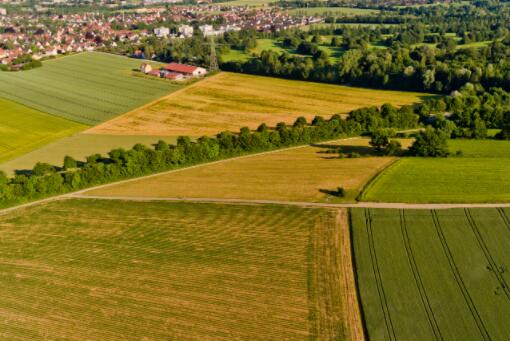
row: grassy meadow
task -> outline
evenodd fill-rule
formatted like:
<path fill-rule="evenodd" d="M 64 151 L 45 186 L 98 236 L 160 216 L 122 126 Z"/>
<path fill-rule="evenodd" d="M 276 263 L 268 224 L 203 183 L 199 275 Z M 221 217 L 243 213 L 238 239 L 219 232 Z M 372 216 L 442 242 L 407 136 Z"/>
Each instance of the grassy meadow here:
<path fill-rule="evenodd" d="M 510 209 L 487 209 L 423 210 L 409 210 L 355 209 L 351 211 L 352 230 L 355 264 L 362 308 L 368 337 L 375 340 L 430 340 L 434 339 L 455 340 L 471 340 L 476 339 L 507 340 L 510 333 L 508 318 L 510 314 L 510 292 L 508 288 L 510 255 L 507 251 L 510 240 Z"/>
<path fill-rule="evenodd" d="M 230 205 L 104 201 L 74 199 L 49 203 L 20 210 L 0 217 L 0 233 L 3 237 L 0 252 L 0 304 L 2 315 L 0 322 L 0 338 L 8 340 L 49 339 L 84 340 L 120 340 L 284 339 L 288 340 L 343 339 L 348 333 L 343 312 L 341 260 L 339 247 L 341 243 L 339 213 L 332 211 L 275 206 L 238 206 Z"/>
<path fill-rule="evenodd" d="M 86 157 L 97 153 L 105 155 L 113 149 L 118 148 L 131 149 L 135 144 L 139 143 L 150 146 L 156 143 L 160 139 L 172 144 L 176 143 L 176 137 L 160 136 L 144 136 L 100 135 L 93 135 L 80 133 L 71 136 L 67 136 L 41 147 L 0 164 L 0 169 L 8 174 L 12 174 L 17 170 L 25 170 L 32 169 L 36 162 L 44 162 L 54 165 L 61 166 L 66 155 L 71 156 L 79 161 L 85 161 Z"/>
<path fill-rule="evenodd" d="M 362 200 L 367 201 L 394 202 L 415 202 L 419 203 L 432 202 L 458 203 L 481 202 L 505 202 L 510 200 L 510 143 L 506 141 L 488 140 L 450 140 L 449 147 L 452 152 L 459 150 L 463 151 L 464 157 L 432 158 L 403 158 L 384 171 L 369 185 L 362 195 Z"/>
<path fill-rule="evenodd" d="M 189 86 L 169 96 L 154 104 L 121 116 L 90 129 L 88 133 L 101 134 L 178 136 L 183 135 L 197 136 L 214 134 L 224 130 L 237 131 L 244 126 L 254 129 L 263 122 L 273 127 L 279 122 L 293 123 L 298 116 L 304 116 L 310 119 L 317 115 L 329 116 L 335 113 L 346 113 L 357 108 L 373 105 L 379 106 L 385 103 L 391 103 L 397 106 L 419 102 L 430 95 L 422 93 L 376 90 L 343 86 L 230 73 L 220 73 Z"/>
<path fill-rule="evenodd" d="M 248 60 L 254 56 L 260 55 L 262 51 L 270 50 L 279 53 L 286 52 L 295 56 L 308 57 L 301 54 L 295 49 L 284 47 L 281 40 L 272 38 L 262 38 L 257 40 L 257 46 L 247 52 L 239 50 L 233 49 L 226 54 L 221 55 L 221 60 L 224 62 L 235 61 L 239 61 L 243 62 Z M 318 47 L 322 50 L 327 52 L 332 63 L 337 62 L 339 57 L 345 52 L 345 49 L 338 47 L 330 47 L 331 38 L 327 39 L 323 36 L 323 42 Z"/>
<path fill-rule="evenodd" d="M 47 114 L 11 101 L 0 98 L 0 162 L 14 158 L 55 140 L 72 134 L 87 128 L 87 126 L 63 119 L 59 117 Z"/>
<path fill-rule="evenodd" d="M 207 198 L 320 202 L 337 202 L 354 201 L 359 192 L 368 181 L 385 167 L 396 159 L 392 157 L 372 157 L 368 155 L 358 158 L 340 158 L 334 153 L 325 153 L 341 146 L 343 152 L 352 152 L 366 153 L 369 149 L 367 139 L 358 138 L 325 145 L 308 146 L 222 162 L 153 177 L 93 190 L 85 193 L 89 195 L 132 197 L 162 197 Z M 342 198 L 329 195 L 327 191 L 335 191 L 339 187 L 343 187 L 347 195 Z"/>
<path fill-rule="evenodd" d="M 84 124 L 93 125 L 112 118 L 179 89 L 181 86 L 167 81 L 134 76 L 133 70 L 138 68 L 142 61 L 103 53 L 83 53 L 44 62 L 43 67 L 28 71 L 20 72 L 0 72 L 0 92 L 3 97 L 36 109 Z"/>

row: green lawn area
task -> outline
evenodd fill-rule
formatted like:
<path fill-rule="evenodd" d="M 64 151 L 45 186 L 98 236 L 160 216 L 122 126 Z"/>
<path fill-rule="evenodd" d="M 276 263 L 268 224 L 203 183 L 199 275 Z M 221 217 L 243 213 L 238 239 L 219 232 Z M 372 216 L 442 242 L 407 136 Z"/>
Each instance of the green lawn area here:
<path fill-rule="evenodd" d="M 304 55 L 299 54 L 296 50 L 292 49 L 285 48 L 281 46 L 281 42 L 275 39 L 257 39 L 257 47 L 253 49 L 248 53 L 243 51 L 237 50 L 232 49 L 228 54 L 222 55 L 221 59 L 225 62 L 232 61 L 245 61 L 251 58 L 252 55 L 260 55 L 261 52 L 265 50 L 271 50 L 276 52 L 281 53 L 285 51 L 292 55 L 307 57 Z M 330 60 L 334 62 L 337 61 L 344 51 L 341 47 L 334 47 L 328 46 L 331 40 L 331 36 L 324 36 L 323 42 L 319 46 L 319 48 L 328 52 L 330 57 Z"/>
<path fill-rule="evenodd" d="M 232 205 L 134 202 L 85 200 L 76 199 L 47 203 L 0 216 L 0 233 L 2 240 L 0 251 L 0 305 L 1 309 L 0 338 L 4 340 L 221 340 L 297 340 L 324 339 L 323 332 L 336 332 L 334 339 L 343 339 L 341 297 L 336 291 L 340 284 L 339 250 L 334 242 L 338 236 L 335 213 L 324 210 L 279 206 L 238 206 Z"/>
<path fill-rule="evenodd" d="M 509 225 L 510 209 L 484 209 L 426 210 L 409 210 L 355 209 L 351 210 L 353 249 L 358 286 L 368 338 L 374 340 L 507 340 L 510 333 L 510 324 L 508 324 L 510 291 L 508 287 L 510 259 L 508 248 L 510 241 Z"/>
<path fill-rule="evenodd" d="M 510 200 L 510 142 L 505 141 L 487 140 L 478 141 L 474 140 L 451 140 L 449 144 L 450 151 L 454 153 L 458 150 L 463 150 L 464 157 L 434 158 L 418 158 L 410 157 L 401 159 L 377 177 L 361 196 L 363 201 L 395 202 L 443 202 L 447 203 L 456 202 L 505 202 Z"/>
<path fill-rule="evenodd" d="M 292 55 L 306 57 L 306 55 L 300 55 L 295 49 L 283 48 L 281 42 L 276 39 L 257 39 L 257 47 L 251 50 L 247 53 L 244 51 L 232 49 L 229 53 L 221 56 L 222 62 L 239 61 L 243 62 L 249 59 L 254 55 L 260 55 L 261 52 L 265 50 L 271 50 L 280 53 L 285 51 Z M 319 44 L 319 48 L 328 52 L 331 62 L 337 62 L 339 57 L 346 51 L 341 47 L 334 47 L 330 46 L 332 35 L 323 35 L 321 38 L 321 43 Z M 388 47 L 384 45 L 382 41 L 369 44 L 369 47 L 375 49 L 387 49 Z"/>
<path fill-rule="evenodd" d="M 82 53 L 44 62 L 43 67 L 28 71 L 18 72 L 0 72 L 0 96 L 39 110 L 81 123 L 91 125 L 107 120 L 183 87 L 171 82 L 154 78 L 136 77 L 133 69 L 137 69 L 142 61 L 104 53 Z"/>
<path fill-rule="evenodd" d="M 75 133 L 79 131 L 87 128 L 87 126 L 77 123 L 55 116 L 41 112 L 11 101 L 0 98 L 0 162 L 11 159 L 58 139 Z"/>

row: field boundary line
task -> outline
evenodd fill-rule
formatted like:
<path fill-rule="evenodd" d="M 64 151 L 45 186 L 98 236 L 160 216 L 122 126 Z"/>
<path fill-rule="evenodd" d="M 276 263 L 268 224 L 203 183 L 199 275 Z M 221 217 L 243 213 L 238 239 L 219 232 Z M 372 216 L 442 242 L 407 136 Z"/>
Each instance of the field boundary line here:
<path fill-rule="evenodd" d="M 358 286 L 356 278 L 354 258 L 351 229 L 351 215 L 350 210 L 344 209 L 338 209 L 336 213 L 336 223 L 339 227 L 340 241 L 340 251 L 341 275 L 343 282 L 343 289 L 345 293 L 345 297 L 342 301 L 344 307 L 343 311 L 347 313 L 347 319 L 344 319 L 344 323 L 347 323 L 346 329 L 348 333 L 349 340 L 354 341 L 363 341 L 367 339 L 365 332 L 359 297 Z"/>
<path fill-rule="evenodd" d="M 486 244 L 484 239 L 474 219 L 471 214 L 467 208 L 465 208 L 464 212 L 470 226 L 476 238 L 478 243 L 484 254 L 486 259 L 489 263 L 490 268 L 489 270 L 495 277 L 503 291 L 508 301 L 510 301 L 510 292 L 507 285 L 505 278 L 501 275 L 499 267 Z"/>
<path fill-rule="evenodd" d="M 227 198 L 180 197 L 172 197 L 118 196 L 108 196 L 87 194 L 86 192 L 100 188 L 98 187 L 93 187 L 76 192 L 65 194 L 68 198 L 109 200 L 131 201 L 146 202 L 159 202 L 163 201 L 174 202 L 218 203 L 218 204 L 273 205 L 281 205 L 305 207 L 332 208 L 332 209 L 345 208 L 368 208 L 377 209 L 381 208 L 388 209 L 415 209 L 422 210 L 441 209 L 466 208 L 489 208 L 510 207 L 510 203 L 502 203 L 488 204 L 484 203 L 476 204 L 419 204 L 397 203 L 365 202 L 327 203 L 277 200 L 255 199 Z M 138 180 L 143 178 L 130 179 L 133 180 Z M 112 183 L 111 185 L 120 184 L 118 183 Z"/>
<path fill-rule="evenodd" d="M 404 210 L 400 210 L 400 223 L 401 231 L 408 259 L 416 285 L 419 291 L 420 297 L 433 332 L 437 340 L 442 340 L 444 339 L 442 335 L 433 310 L 428 296 L 421 277 L 419 269 L 416 263 L 415 257 L 413 252 L 408 232 L 407 223 Z"/>
<path fill-rule="evenodd" d="M 365 211 L 365 216 L 368 241 L 372 267 L 377 287 L 382 310 L 386 327 L 390 340 L 397 340 L 388 305 L 386 296 L 382 282 L 382 279 L 377 259 L 377 255 L 376 253 L 372 227 L 372 218 L 368 207 Z"/>
<path fill-rule="evenodd" d="M 433 220 L 437 233 L 450 266 L 450 268 L 465 300 L 468 306 L 468 308 L 471 312 L 474 319 L 484 340 L 491 340 L 491 338 L 475 305 L 466 287 L 459 270 L 456 264 L 440 224 L 439 219 L 435 210 L 431 210 Z"/>
<path fill-rule="evenodd" d="M 398 163 L 403 159 L 401 158 L 397 158 L 392 162 L 385 167 L 384 167 L 378 172 L 364 185 L 360 191 L 360 192 L 356 198 L 356 200 L 361 201 L 365 199 L 368 192 L 372 189 L 375 184 L 379 182 L 382 177 L 394 168 L 395 168 Z"/>

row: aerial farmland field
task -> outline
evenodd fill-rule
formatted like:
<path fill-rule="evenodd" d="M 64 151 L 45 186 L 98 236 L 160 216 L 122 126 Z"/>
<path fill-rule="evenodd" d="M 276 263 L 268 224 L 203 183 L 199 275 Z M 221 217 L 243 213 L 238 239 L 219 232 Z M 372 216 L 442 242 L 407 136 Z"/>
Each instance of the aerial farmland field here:
<path fill-rule="evenodd" d="M 330 116 L 335 113 L 345 113 L 361 107 L 390 103 L 396 106 L 415 103 L 432 95 L 424 93 L 376 90 L 317 83 L 231 73 L 224 72 L 196 83 L 151 105 L 121 116 L 90 129 L 88 133 L 101 134 L 142 135 L 150 134 L 175 136 L 182 135 L 197 136 L 214 134 L 224 130 L 239 131 L 240 127 L 247 126 L 254 129 L 263 122 L 270 126 L 274 126 L 281 121 L 292 123 L 299 115 L 310 119 L 317 115 Z"/>
<path fill-rule="evenodd" d="M 182 87 L 164 80 L 143 78 L 134 76 L 132 70 L 138 68 L 141 62 L 137 60 L 103 53 L 83 53 L 44 62 L 44 66 L 33 70 L 21 72 L 0 72 L 0 93 L 2 97 L 12 100 L 38 110 L 88 125 L 93 125 L 112 118 L 163 96 Z"/>
<path fill-rule="evenodd" d="M 493 340 L 507 340 L 510 333 L 508 318 L 510 314 L 510 291 L 508 285 L 509 277 L 510 255 L 507 251 L 510 240 L 510 209 L 489 208 L 485 209 L 411 210 L 353 209 L 351 213 L 354 254 L 361 302 L 368 335 L 370 339 L 385 340 L 429 340 L 433 339 L 458 340 L 488 339 Z"/>
<path fill-rule="evenodd" d="M 5 289 L 0 296 L 0 338 L 12 340 L 43 339 L 135 339 L 139 340 L 188 339 L 279 339 L 296 340 L 345 338 L 348 334 L 344 311 L 340 245 L 342 241 L 341 228 L 347 230 L 344 212 L 340 210 L 306 209 L 278 206 L 242 206 L 209 204 L 151 203 L 72 199 L 43 204 L 0 216 L 0 233 L 3 237 L 0 252 L 0 287 Z"/>
<path fill-rule="evenodd" d="M 322 145 L 307 146 L 237 159 L 168 173 L 153 177 L 86 191 L 87 195 L 133 197 L 213 198 L 228 199 L 266 200 L 320 202 L 353 202 L 361 189 L 370 179 L 397 158 L 391 157 L 374 157 L 369 155 L 368 138 L 355 138 Z M 326 153 L 335 150 L 339 145 L 344 152 L 351 151 L 367 154 L 359 158 L 339 158 L 337 153 Z M 343 187 L 346 196 L 340 198 L 326 194 L 339 188 Z"/>
<path fill-rule="evenodd" d="M 474 140 L 453 140 L 449 142 L 451 152 L 459 150 L 463 151 L 464 157 L 434 158 L 403 158 L 380 174 L 362 194 L 362 200 L 367 201 L 394 202 L 440 202 L 444 203 L 455 202 L 505 202 L 510 200 L 510 179 L 508 175 L 510 171 L 510 142 L 493 140 L 478 141 Z"/>
<path fill-rule="evenodd" d="M 41 112 L 11 101 L 0 98 L 0 162 L 13 158 L 45 144 L 87 128 L 87 126 L 58 117 Z"/>

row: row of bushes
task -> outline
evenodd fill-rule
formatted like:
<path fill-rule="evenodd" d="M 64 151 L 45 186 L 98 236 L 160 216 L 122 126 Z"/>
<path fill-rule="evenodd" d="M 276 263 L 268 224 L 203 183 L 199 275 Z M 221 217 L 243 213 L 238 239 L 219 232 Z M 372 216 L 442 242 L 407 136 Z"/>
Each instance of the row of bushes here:
<path fill-rule="evenodd" d="M 9 178 L 4 174 L 0 174 L 0 206 L 7 206 L 86 188 L 92 186 L 145 175 L 211 161 L 223 159 L 245 154 L 270 150 L 292 146 L 312 143 L 344 137 L 358 135 L 362 132 L 361 125 L 354 119 L 344 120 L 336 115 L 327 120 L 318 116 L 310 124 L 302 117 L 298 118 L 291 127 L 281 122 L 274 129 L 270 129 L 263 123 L 255 132 L 243 127 L 237 135 L 227 131 L 219 133 L 216 137 L 202 137 L 193 142 L 189 137 L 179 137 L 175 146 L 159 141 L 153 148 L 138 144 L 129 150 L 115 149 L 109 152 L 107 157 L 97 154 L 87 157 L 85 162 L 78 162 L 67 155 L 61 167 L 42 163 L 36 164 L 32 171 Z"/>

